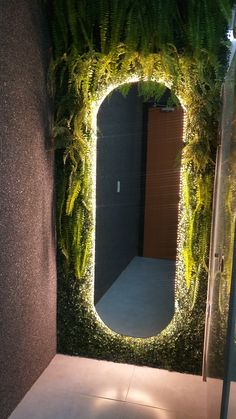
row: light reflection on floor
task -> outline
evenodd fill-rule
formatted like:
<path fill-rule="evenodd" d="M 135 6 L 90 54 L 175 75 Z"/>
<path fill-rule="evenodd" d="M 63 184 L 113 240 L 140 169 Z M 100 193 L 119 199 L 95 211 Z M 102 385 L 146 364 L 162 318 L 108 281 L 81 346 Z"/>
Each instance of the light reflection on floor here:
<path fill-rule="evenodd" d="M 150 368 L 77 357 L 72 357 L 60 355 L 56 356 L 12 414 L 9 419 L 145 419 L 206 419 L 206 385 L 199 376 L 188 375 Z"/>

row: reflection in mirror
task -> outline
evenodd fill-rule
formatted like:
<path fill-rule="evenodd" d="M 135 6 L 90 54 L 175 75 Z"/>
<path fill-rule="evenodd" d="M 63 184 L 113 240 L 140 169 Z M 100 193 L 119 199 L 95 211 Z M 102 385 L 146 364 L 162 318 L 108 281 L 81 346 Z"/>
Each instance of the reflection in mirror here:
<path fill-rule="evenodd" d="M 145 102 L 143 96 L 138 95 L 138 85 L 134 83 L 125 98 L 116 88 L 104 101 L 99 110 L 97 120 L 98 135 L 97 152 L 96 217 L 95 282 L 95 303 L 97 312 L 105 324 L 111 329 L 124 335 L 135 337 L 149 337 L 157 334 L 167 326 L 174 314 L 174 284 L 177 238 L 180 173 L 180 158 L 183 134 L 183 109 L 179 106 L 170 106 L 170 92 L 168 88 L 157 102 L 151 99 Z"/>

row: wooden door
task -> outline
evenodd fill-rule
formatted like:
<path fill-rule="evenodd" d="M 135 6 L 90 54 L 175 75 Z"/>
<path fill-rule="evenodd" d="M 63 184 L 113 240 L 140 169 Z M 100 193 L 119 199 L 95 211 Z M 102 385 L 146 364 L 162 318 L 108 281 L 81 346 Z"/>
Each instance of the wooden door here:
<path fill-rule="evenodd" d="M 180 176 L 180 155 L 182 146 L 183 130 L 183 112 L 182 108 L 177 108 L 173 111 L 169 112 L 165 112 L 158 108 L 150 108 L 148 116 L 147 151 L 146 174 L 145 201 L 144 228 L 143 257 L 167 259 L 176 259 L 176 253 L 178 215 Z"/>

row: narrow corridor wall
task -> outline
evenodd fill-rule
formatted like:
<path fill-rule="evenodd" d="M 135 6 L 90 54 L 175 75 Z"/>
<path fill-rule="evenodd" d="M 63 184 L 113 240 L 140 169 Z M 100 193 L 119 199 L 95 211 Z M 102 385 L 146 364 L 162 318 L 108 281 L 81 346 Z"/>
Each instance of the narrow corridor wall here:
<path fill-rule="evenodd" d="M 42 9 L 42 2 L 26 0 L 1 0 L 0 5 L 0 35 L 1 39 L 0 60 L 0 290 L 0 412 L 1 419 L 7 418 L 11 412 L 29 389 L 56 353 L 56 273 L 53 212 L 54 174 L 53 152 L 49 141 L 51 112 L 46 86 L 50 44 L 46 17 Z"/>

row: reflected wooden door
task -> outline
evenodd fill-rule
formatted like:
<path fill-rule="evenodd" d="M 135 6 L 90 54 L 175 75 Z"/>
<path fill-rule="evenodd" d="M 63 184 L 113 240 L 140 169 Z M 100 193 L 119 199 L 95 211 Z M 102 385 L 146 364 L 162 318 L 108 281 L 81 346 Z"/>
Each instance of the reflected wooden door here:
<path fill-rule="evenodd" d="M 146 169 L 145 203 L 144 222 L 144 232 L 143 255 L 145 257 L 167 259 L 176 259 L 176 253 L 177 231 L 178 219 L 179 189 L 180 183 L 180 155 L 182 146 L 183 132 L 183 112 L 182 108 L 177 108 L 169 113 L 158 108 L 150 108 L 148 114 L 147 154 Z"/>

